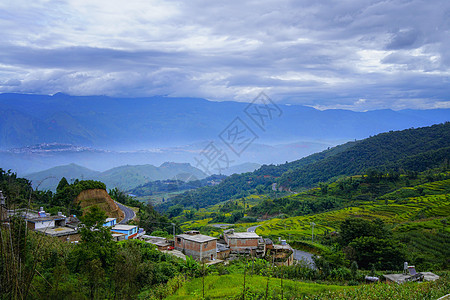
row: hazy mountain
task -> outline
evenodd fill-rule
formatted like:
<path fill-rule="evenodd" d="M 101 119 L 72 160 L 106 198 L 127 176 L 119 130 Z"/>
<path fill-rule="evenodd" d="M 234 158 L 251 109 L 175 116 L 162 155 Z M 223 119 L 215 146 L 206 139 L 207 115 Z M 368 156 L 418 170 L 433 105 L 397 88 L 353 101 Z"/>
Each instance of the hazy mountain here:
<path fill-rule="evenodd" d="M 195 159 L 200 157 L 200 153 L 208 145 L 208 141 L 196 143 L 175 147 L 154 148 L 134 151 L 109 151 L 65 144 L 41 144 L 0 151 L 0 168 L 13 170 L 22 176 L 48 169 L 52 167 L 74 163 L 80 165 L 87 166 L 91 169 L 103 171 L 116 167 L 126 165 L 141 165 L 145 164 L 158 165 L 167 161 L 182 162 L 187 162 L 196 167 L 200 167 Z M 222 145 L 222 150 L 228 151 L 231 166 L 237 165 L 251 161 L 262 164 L 281 163 L 294 160 L 328 148 L 346 141 L 306 141 L 286 144 L 272 145 L 257 143 L 251 144 L 239 157 L 233 154 L 229 149 Z M 224 168 L 220 172 L 227 174 L 238 172 Z M 250 171 L 248 168 L 241 171 Z M 217 174 L 217 170 L 212 170 Z"/>
<path fill-rule="evenodd" d="M 6 148 L 26 146 L 37 143 L 69 143 L 82 146 L 91 146 L 124 149 L 138 149 L 156 145 L 174 146 L 197 141 L 217 139 L 219 135 L 236 117 L 240 117 L 257 136 L 260 142 L 287 142 L 311 139 L 317 140 L 334 139 L 359 139 L 385 131 L 430 125 L 449 120 L 450 109 L 437 109 L 424 111 L 416 110 L 393 111 L 389 110 L 380 110 L 365 112 L 357 112 L 342 110 L 330 110 L 320 111 L 313 108 L 296 105 L 278 105 L 282 116 L 274 116 L 271 120 L 267 119 L 264 128 L 260 128 L 243 112 L 249 103 L 227 102 L 214 102 L 196 98 L 171 98 L 159 96 L 146 98 L 112 98 L 100 96 L 81 97 L 58 94 L 51 96 L 20 94 L 0 94 L 0 148 Z"/>
<path fill-rule="evenodd" d="M 261 167 L 261 164 L 255 163 L 251 163 L 247 162 L 249 163 L 245 163 L 237 165 L 232 166 L 225 170 L 224 170 L 223 174 L 226 175 L 239 174 L 248 172 L 252 172 Z"/>
<path fill-rule="evenodd" d="M 59 166 L 48 169 L 43 171 L 30 174 L 25 177 L 30 180 L 31 180 L 34 188 L 38 188 L 41 190 L 48 190 L 46 189 L 56 190 L 56 186 L 57 186 L 62 177 L 64 177 L 70 182 L 76 179 L 94 179 L 101 173 L 75 164 L 68 164 L 70 165 Z"/>
<path fill-rule="evenodd" d="M 57 185 L 62 177 L 65 177 L 69 182 L 75 179 L 86 180 L 90 179 L 104 182 L 109 189 L 117 187 L 123 190 L 128 190 L 151 181 L 171 179 L 175 178 L 184 179 L 188 173 L 192 179 L 202 179 L 208 176 L 203 172 L 187 163 L 177 163 L 167 162 L 158 167 L 151 165 L 129 165 L 117 167 L 103 172 L 94 171 L 76 164 L 72 164 L 51 168 L 44 171 L 29 174 L 24 177 L 31 180 L 35 188 L 39 186 L 39 190 L 55 190 Z"/>
<path fill-rule="evenodd" d="M 150 165 L 123 166 L 111 169 L 101 173 L 97 178 L 109 187 L 118 187 L 124 190 L 128 190 L 151 181 L 170 179 L 172 179 L 180 175 L 180 178 L 184 178 L 186 173 L 191 174 L 198 179 L 204 179 L 207 175 L 200 170 L 187 163 L 167 163 L 167 162 L 158 167 Z"/>

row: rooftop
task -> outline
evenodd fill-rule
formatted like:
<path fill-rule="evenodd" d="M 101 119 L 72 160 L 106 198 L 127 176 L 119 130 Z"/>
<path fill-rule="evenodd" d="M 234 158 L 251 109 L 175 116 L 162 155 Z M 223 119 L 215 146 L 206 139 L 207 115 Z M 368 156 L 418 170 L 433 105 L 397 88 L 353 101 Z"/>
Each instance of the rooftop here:
<path fill-rule="evenodd" d="M 65 217 L 61 216 L 49 216 L 45 217 L 40 217 L 29 219 L 26 221 L 34 223 L 37 222 L 44 222 L 56 220 L 62 220 L 66 219 Z"/>
<path fill-rule="evenodd" d="M 138 226 L 132 225 L 123 225 L 119 224 L 112 227 L 112 230 L 123 230 L 127 231 L 137 227 Z"/>
<path fill-rule="evenodd" d="M 113 218 L 109 217 L 111 218 L 106 218 L 105 222 L 109 222 L 117 219 L 115 218 Z"/>
<path fill-rule="evenodd" d="M 228 237 L 229 238 L 246 239 L 259 239 L 259 237 L 256 233 L 252 232 L 236 232 L 232 234 L 229 234 Z"/>
<path fill-rule="evenodd" d="M 75 234 L 77 233 L 77 230 L 67 227 L 58 227 L 54 228 L 43 228 L 35 230 L 43 233 L 47 235 L 56 236 L 62 236 L 66 235 Z"/>
<path fill-rule="evenodd" d="M 218 243 L 217 244 L 217 252 L 226 251 L 231 249 L 225 244 L 219 243 Z"/>
<path fill-rule="evenodd" d="M 400 284 L 405 282 L 412 276 L 408 274 L 384 274 L 386 275 L 382 275 L 389 280 Z M 423 281 L 433 281 L 439 279 L 439 276 L 431 272 L 420 272 L 424 277 Z"/>
<path fill-rule="evenodd" d="M 214 240 L 217 240 L 217 238 L 204 235 L 200 234 L 193 235 L 185 234 L 181 234 L 176 236 L 184 239 L 187 240 L 201 243 Z"/>
<path fill-rule="evenodd" d="M 292 250 L 292 247 L 288 244 L 282 245 L 277 244 L 273 245 L 274 249 L 279 250 Z"/>

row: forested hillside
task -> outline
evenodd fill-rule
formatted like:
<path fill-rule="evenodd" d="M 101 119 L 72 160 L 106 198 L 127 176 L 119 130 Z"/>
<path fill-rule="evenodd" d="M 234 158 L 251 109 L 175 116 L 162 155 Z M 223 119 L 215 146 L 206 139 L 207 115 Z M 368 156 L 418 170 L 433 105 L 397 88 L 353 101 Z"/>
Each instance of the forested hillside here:
<path fill-rule="evenodd" d="M 186 207 L 206 207 L 226 200 L 239 198 L 254 194 L 272 193 L 272 184 L 277 183 L 277 190 L 281 187 L 281 191 L 300 191 L 314 186 L 321 182 L 325 182 L 343 176 L 362 174 L 371 169 L 375 169 L 383 171 L 396 170 L 423 171 L 429 168 L 433 168 L 443 164 L 448 164 L 450 156 L 450 122 L 428 127 L 383 133 L 360 141 L 350 142 L 309 156 L 299 160 L 279 165 L 265 165 L 253 172 L 227 177 L 219 186 L 201 188 L 195 191 L 190 191 L 173 197 L 170 201 L 158 206 L 159 210 L 164 210 L 172 205 L 180 204 Z"/>
<path fill-rule="evenodd" d="M 319 182 L 323 182 L 337 176 L 363 173 L 370 168 L 376 168 L 382 170 L 404 168 L 414 171 L 422 171 L 428 168 L 432 168 L 442 163 L 449 158 L 448 153 L 448 147 L 450 147 L 450 122 L 423 128 L 410 129 L 394 132 L 383 133 L 354 144 L 354 146 L 342 152 L 327 158 L 298 168 L 292 169 L 282 175 L 278 182 L 283 186 L 295 189 L 303 187 L 310 187 Z M 421 162 L 424 157 L 428 158 L 425 163 Z"/>

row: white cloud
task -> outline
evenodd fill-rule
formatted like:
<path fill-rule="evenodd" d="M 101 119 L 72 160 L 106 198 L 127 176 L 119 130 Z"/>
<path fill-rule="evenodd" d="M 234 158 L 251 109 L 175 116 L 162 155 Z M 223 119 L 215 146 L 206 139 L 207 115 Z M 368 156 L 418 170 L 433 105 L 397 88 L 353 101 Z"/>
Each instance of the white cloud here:
<path fill-rule="evenodd" d="M 282 0 L 250 1 L 152 0 L 132 1 L 43 0 L 32 2 L 20 0 L 0 2 L 0 29 L 2 33 L 0 60 L 0 92 L 55 93 L 59 91 L 76 95 L 97 94 L 137 96 L 150 96 L 156 94 L 205 97 L 209 99 L 249 101 L 260 91 L 265 90 L 276 101 L 303 104 L 322 108 L 333 107 L 359 110 L 382 108 L 415 107 L 445 107 L 449 101 L 450 45 L 450 2 L 443 0 L 433 2 L 392 0 L 388 1 L 366 0 L 320 2 L 311 0 L 293 1 Z M 367 99 L 363 104 L 359 99 Z"/>

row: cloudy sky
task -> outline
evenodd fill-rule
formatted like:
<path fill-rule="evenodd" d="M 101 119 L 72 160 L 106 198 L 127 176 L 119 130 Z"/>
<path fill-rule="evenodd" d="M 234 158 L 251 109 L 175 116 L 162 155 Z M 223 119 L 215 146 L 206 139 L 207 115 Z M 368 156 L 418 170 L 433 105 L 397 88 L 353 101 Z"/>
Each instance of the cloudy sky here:
<path fill-rule="evenodd" d="M 317 108 L 342 108 L 355 110 L 450 107 L 450 0 L 395 0 L 391 1 L 347 0 L 324 1 L 312 0 L 205 1 L 115 0 L 100 1 L 84 0 L 6 0 L 0 2 L 0 92 L 15 92 L 49 94 L 60 92 L 74 95 L 145 96 L 159 95 L 199 97 L 215 100 L 249 101 L 262 90 L 278 102 L 313 106 Z"/>

